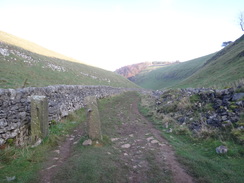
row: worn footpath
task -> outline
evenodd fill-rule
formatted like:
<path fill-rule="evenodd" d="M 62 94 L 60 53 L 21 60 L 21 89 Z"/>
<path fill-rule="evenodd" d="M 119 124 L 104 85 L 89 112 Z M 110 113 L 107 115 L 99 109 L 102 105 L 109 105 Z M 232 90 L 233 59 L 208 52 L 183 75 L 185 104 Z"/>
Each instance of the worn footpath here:
<path fill-rule="evenodd" d="M 130 183 L 153 182 L 161 183 L 173 182 L 190 183 L 195 181 L 192 178 L 177 161 L 175 157 L 174 152 L 171 147 L 161 135 L 161 132 L 154 128 L 152 124 L 139 113 L 138 109 L 138 105 L 140 98 L 135 92 L 130 92 L 114 99 L 108 100 L 100 103 L 100 111 L 99 109 L 101 119 L 103 136 L 109 139 L 110 143 L 109 147 L 106 147 L 106 157 L 107 161 L 114 161 L 116 172 L 115 176 L 110 182 L 126 182 Z M 49 159 L 43 170 L 40 172 L 41 178 L 40 182 L 57 182 L 57 174 L 61 174 L 65 166 L 68 167 L 71 172 L 74 167 L 69 159 L 74 158 L 71 156 L 79 156 L 79 152 L 75 152 L 76 146 L 80 146 L 83 143 L 77 143 L 84 133 L 84 129 L 78 127 L 56 150 L 53 154 L 56 154 Z M 80 180 L 82 183 L 82 172 L 79 172 L 79 179 L 75 179 L 69 181 L 68 176 L 65 182 L 76 182 L 73 180 Z M 103 178 L 99 178 L 90 182 L 102 182 Z M 64 180 L 60 180 L 59 182 L 64 182 Z M 116 155 L 112 153 L 116 151 Z M 102 149 L 104 147 L 98 147 Z"/>

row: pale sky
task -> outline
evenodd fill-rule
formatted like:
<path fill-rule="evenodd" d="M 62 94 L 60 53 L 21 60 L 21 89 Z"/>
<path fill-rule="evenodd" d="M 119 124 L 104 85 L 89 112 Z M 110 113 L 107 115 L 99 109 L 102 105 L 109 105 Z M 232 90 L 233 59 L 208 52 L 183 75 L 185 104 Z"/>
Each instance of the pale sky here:
<path fill-rule="evenodd" d="M 221 49 L 222 42 L 227 41 L 233 41 L 240 37 L 243 33 L 239 25 L 238 18 L 240 12 L 244 11 L 244 0 L 0 0 L 0 30 L 1 30 L 36 43 L 42 46 L 65 55 L 104 69 L 112 71 L 126 65 L 147 61 L 185 61 L 212 53 Z"/>

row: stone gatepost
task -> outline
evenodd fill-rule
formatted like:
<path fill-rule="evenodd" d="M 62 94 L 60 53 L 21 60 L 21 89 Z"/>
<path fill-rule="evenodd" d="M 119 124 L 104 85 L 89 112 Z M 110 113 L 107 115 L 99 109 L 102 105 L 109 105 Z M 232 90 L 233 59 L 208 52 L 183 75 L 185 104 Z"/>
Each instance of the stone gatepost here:
<path fill-rule="evenodd" d="M 48 105 L 47 98 L 44 96 L 32 96 L 31 99 L 31 142 L 32 144 L 36 142 L 41 139 L 42 139 L 48 135 L 48 130 L 49 126 L 48 121 Z"/>
<path fill-rule="evenodd" d="M 87 107 L 87 125 L 88 135 L 91 140 L 102 140 L 101 125 L 99 113 L 96 96 L 89 96 L 85 98 L 85 103 Z"/>

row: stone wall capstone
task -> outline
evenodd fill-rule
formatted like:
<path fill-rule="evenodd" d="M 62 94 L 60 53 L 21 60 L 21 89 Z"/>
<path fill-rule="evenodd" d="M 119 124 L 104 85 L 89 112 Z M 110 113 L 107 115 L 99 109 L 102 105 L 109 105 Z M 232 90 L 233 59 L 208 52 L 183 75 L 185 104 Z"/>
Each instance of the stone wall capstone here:
<path fill-rule="evenodd" d="M 30 115 L 31 108 L 30 104 L 31 100 L 31 96 L 37 95 L 46 96 L 48 101 L 48 121 L 54 120 L 58 121 L 63 117 L 68 115 L 69 113 L 81 108 L 84 107 L 84 98 L 88 96 L 96 96 L 97 99 L 102 98 L 122 93 L 126 91 L 133 90 L 139 90 L 137 89 L 118 88 L 107 86 L 94 86 L 72 85 L 56 85 L 58 86 L 39 87 L 32 87 L 20 89 L 0 89 L 0 145 L 4 144 L 8 140 L 6 139 L 16 138 L 16 145 L 23 145 L 25 140 L 28 138 L 29 129 L 31 118 L 31 113 Z"/>

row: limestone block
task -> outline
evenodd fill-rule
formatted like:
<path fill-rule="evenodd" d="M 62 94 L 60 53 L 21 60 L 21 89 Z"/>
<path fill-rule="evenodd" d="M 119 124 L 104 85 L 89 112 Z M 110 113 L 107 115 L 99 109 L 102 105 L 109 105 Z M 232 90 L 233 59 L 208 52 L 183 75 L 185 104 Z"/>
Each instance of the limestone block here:
<path fill-rule="evenodd" d="M 3 145 L 5 141 L 4 139 L 0 138 L 0 145 Z"/>
<path fill-rule="evenodd" d="M 16 90 L 12 89 L 9 89 L 10 97 L 11 100 L 14 100 L 16 96 Z"/>
<path fill-rule="evenodd" d="M 226 146 L 220 145 L 222 146 L 217 147 L 216 150 L 217 155 L 218 154 L 222 154 L 227 153 L 228 149 Z"/>
<path fill-rule="evenodd" d="M 41 139 L 47 136 L 48 134 L 48 105 L 47 98 L 44 96 L 32 96 L 31 99 L 31 142 L 34 143 L 41 138 Z"/>
<path fill-rule="evenodd" d="M 85 103 L 87 107 L 87 119 L 88 135 L 90 139 L 95 140 L 100 140 L 102 139 L 101 124 L 100 120 L 99 111 L 97 105 L 97 101 L 96 96 L 89 96 L 85 98 Z"/>

